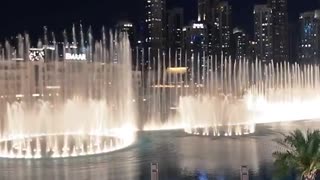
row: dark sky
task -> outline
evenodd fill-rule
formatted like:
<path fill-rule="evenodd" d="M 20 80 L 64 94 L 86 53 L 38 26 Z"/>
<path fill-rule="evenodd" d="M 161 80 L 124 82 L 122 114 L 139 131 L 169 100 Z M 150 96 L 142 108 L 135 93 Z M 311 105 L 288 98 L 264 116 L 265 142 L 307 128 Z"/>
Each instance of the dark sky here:
<path fill-rule="evenodd" d="M 3 38 L 26 30 L 33 36 L 37 35 L 42 32 L 42 28 L 45 24 L 51 29 L 60 33 L 65 28 L 70 28 L 73 23 L 79 23 L 81 20 L 84 25 L 92 24 L 95 29 L 99 28 L 103 25 L 109 27 L 120 19 L 127 19 L 135 22 L 142 19 L 144 12 L 143 0 L 1 0 L 0 11 L 0 38 L 3 39 Z M 234 25 L 245 28 L 248 32 L 252 32 L 252 12 L 253 4 L 258 3 L 264 3 L 265 0 L 229 0 L 229 1 L 233 7 L 233 19 Z M 320 0 L 289 0 L 289 10 L 290 22 L 295 22 L 298 18 L 298 14 L 303 11 L 315 9 L 320 7 Z M 196 4 L 197 0 L 167 0 L 169 7 L 177 6 L 181 6 L 185 8 L 186 19 L 190 20 L 196 17 Z"/>

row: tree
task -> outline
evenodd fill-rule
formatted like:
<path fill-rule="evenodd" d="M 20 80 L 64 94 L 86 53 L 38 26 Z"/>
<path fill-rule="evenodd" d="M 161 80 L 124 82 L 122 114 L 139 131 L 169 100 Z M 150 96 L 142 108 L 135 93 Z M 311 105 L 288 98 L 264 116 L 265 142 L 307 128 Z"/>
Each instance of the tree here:
<path fill-rule="evenodd" d="M 320 169 L 320 130 L 316 130 L 312 131 L 308 130 L 305 135 L 301 130 L 296 130 L 287 135 L 283 135 L 283 138 L 274 140 L 285 149 L 282 151 L 277 151 L 273 153 L 275 159 L 274 163 L 278 173 L 281 173 L 278 175 L 283 175 L 289 173 L 289 171 L 294 170 L 301 174 L 301 180 L 315 180 L 317 171 Z"/>

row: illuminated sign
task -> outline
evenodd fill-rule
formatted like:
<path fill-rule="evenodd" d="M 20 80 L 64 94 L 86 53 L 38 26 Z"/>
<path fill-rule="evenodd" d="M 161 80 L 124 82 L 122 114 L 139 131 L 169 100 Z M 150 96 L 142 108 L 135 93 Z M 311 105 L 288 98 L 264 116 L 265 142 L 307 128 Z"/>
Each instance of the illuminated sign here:
<path fill-rule="evenodd" d="M 86 59 L 86 54 L 78 54 L 66 53 L 65 55 L 65 59 L 68 60 L 72 60 L 85 61 Z"/>
<path fill-rule="evenodd" d="M 29 53 L 29 60 L 32 61 L 42 61 L 44 60 L 44 56 L 45 54 L 43 48 L 30 48 Z"/>
<path fill-rule="evenodd" d="M 44 48 L 45 49 L 54 51 L 56 49 L 55 46 L 51 45 L 45 45 Z"/>
<path fill-rule="evenodd" d="M 133 25 L 129 23 L 125 24 L 124 23 L 124 27 L 133 27 Z"/>
<path fill-rule="evenodd" d="M 200 23 L 194 23 L 193 26 L 194 29 L 203 29 L 204 28 L 204 24 Z"/>

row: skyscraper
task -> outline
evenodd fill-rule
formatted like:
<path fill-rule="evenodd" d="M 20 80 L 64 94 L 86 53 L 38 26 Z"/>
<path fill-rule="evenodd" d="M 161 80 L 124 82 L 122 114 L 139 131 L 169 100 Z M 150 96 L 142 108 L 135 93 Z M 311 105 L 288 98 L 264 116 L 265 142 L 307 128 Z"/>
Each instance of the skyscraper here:
<path fill-rule="evenodd" d="M 130 42 L 130 44 L 133 48 L 135 46 L 137 42 L 136 43 L 136 39 L 135 34 L 136 36 L 135 29 L 133 23 L 126 21 L 121 21 L 116 24 L 115 29 L 119 32 L 124 32 L 128 34 Z"/>
<path fill-rule="evenodd" d="M 145 19 L 146 25 L 146 38 L 145 40 L 147 48 L 151 48 L 151 54 L 150 60 L 157 58 L 158 50 L 164 48 L 166 43 L 166 12 L 166 0 L 146 0 L 146 21 Z"/>
<path fill-rule="evenodd" d="M 207 27 L 208 50 L 208 54 L 213 55 L 217 53 L 214 50 L 214 45 L 217 44 L 218 44 L 218 35 L 219 35 L 217 30 L 215 20 L 217 7 L 219 0 L 198 0 L 198 22 L 205 23 Z"/>
<path fill-rule="evenodd" d="M 198 21 L 209 23 L 213 22 L 215 14 L 215 9 L 217 5 L 219 0 L 198 0 Z"/>
<path fill-rule="evenodd" d="M 273 53 L 274 61 L 276 62 L 283 61 L 287 61 L 288 59 L 288 51 L 289 53 L 288 46 L 289 46 L 288 41 L 288 17 L 287 4 L 287 0 L 268 0 L 269 7 L 272 9 L 272 14 L 273 34 Z"/>
<path fill-rule="evenodd" d="M 168 45 L 169 47 L 174 49 L 177 48 L 181 48 L 182 46 L 182 33 L 184 18 L 184 12 L 182 8 L 175 8 L 168 11 Z"/>
<path fill-rule="evenodd" d="M 318 9 L 317 11 L 313 11 L 307 12 L 301 14 L 299 20 L 299 46 L 298 44 L 299 50 L 299 58 L 300 62 L 305 63 L 315 63 L 319 62 L 320 54 L 320 49 L 319 51 L 320 45 L 320 12 Z"/>
<path fill-rule="evenodd" d="M 249 43 L 247 34 L 242 29 L 238 28 L 234 28 L 233 31 L 233 39 L 232 43 L 233 55 L 233 59 L 235 59 L 239 60 L 245 58 L 247 58 L 248 48 Z"/>
<path fill-rule="evenodd" d="M 222 53 L 225 57 L 227 57 L 231 55 L 230 42 L 231 44 L 231 13 L 232 9 L 228 2 L 224 1 L 220 2 L 216 8 L 216 13 L 214 25 L 214 31 L 213 36 L 215 37 L 213 41 L 213 52 L 214 54 L 218 54 Z"/>
<path fill-rule="evenodd" d="M 273 41 L 273 35 L 272 12 L 271 8 L 270 8 L 266 5 L 255 5 L 254 8 L 254 41 L 256 42 L 255 49 L 256 54 L 258 59 L 265 63 L 269 63 L 273 58 Z"/>
<path fill-rule="evenodd" d="M 187 66 L 188 68 L 188 73 L 192 76 L 190 76 L 190 81 L 193 82 L 201 83 L 204 77 L 203 76 L 204 69 L 207 63 L 206 60 L 208 59 L 204 56 L 207 56 L 207 45 L 208 41 L 207 37 L 207 28 L 206 24 L 197 22 L 193 22 L 188 26 L 183 27 L 184 48 L 187 53 L 187 57 L 186 62 L 183 62 L 182 66 Z"/>

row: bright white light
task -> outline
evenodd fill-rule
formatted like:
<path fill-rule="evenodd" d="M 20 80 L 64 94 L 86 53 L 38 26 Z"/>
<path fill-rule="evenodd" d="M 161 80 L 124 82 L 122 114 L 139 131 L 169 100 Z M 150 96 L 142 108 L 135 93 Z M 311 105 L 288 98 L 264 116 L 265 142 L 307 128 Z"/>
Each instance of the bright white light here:
<path fill-rule="evenodd" d="M 68 60 L 76 60 L 85 61 L 86 59 L 86 54 L 76 54 L 66 53 L 65 55 L 65 59 Z"/>

